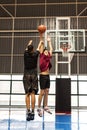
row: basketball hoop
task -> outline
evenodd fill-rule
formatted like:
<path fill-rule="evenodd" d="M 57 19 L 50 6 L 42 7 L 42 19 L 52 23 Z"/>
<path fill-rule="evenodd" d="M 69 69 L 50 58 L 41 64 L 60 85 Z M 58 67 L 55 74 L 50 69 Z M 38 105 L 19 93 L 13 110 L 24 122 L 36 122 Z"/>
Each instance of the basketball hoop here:
<path fill-rule="evenodd" d="M 62 52 L 63 57 L 68 57 L 69 51 L 68 51 L 71 47 L 71 45 L 67 44 L 69 45 L 66 44 L 64 44 L 61 46 Z"/>

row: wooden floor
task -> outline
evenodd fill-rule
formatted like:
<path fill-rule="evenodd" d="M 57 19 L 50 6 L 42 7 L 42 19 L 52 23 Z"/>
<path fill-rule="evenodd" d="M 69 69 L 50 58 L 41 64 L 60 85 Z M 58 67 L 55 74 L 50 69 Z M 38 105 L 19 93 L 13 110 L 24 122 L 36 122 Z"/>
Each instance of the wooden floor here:
<path fill-rule="evenodd" d="M 55 114 L 55 110 L 53 109 L 51 109 L 52 113 L 52 115 L 46 112 L 45 111 L 43 117 L 39 117 L 37 113 L 37 111 L 35 111 L 35 119 L 32 121 L 26 121 L 26 110 L 21 108 L 19 109 L 17 108 L 13 109 L 15 108 L 10 109 L 10 110 L 6 108 L 7 109 L 3 108 L 0 108 L 0 130 L 87 130 L 87 110 L 83 110 L 83 109 L 81 110 L 73 109 L 69 115 L 67 114 Z"/>

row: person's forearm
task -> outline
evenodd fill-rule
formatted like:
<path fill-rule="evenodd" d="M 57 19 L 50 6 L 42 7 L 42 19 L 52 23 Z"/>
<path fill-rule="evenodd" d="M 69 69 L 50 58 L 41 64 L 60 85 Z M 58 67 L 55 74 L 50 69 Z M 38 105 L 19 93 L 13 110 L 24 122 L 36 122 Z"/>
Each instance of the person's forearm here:
<path fill-rule="evenodd" d="M 50 51 L 54 51 L 53 50 L 51 42 L 51 39 L 49 38 L 47 39 Z"/>
<path fill-rule="evenodd" d="M 31 39 L 27 45 L 26 50 L 28 49 L 28 46 L 32 44 L 32 40 Z"/>
<path fill-rule="evenodd" d="M 44 40 L 43 39 L 43 35 L 44 34 L 40 33 L 40 41 Z"/>
<path fill-rule="evenodd" d="M 53 51 L 52 45 L 50 40 L 48 44 L 49 44 L 50 51 Z"/>
<path fill-rule="evenodd" d="M 32 40 L 30 40 L 27 46 L 31 45 L 32 44 Z"/>
<path fill-rule="evenodd" d="M 40 40 L 37 50 L 39 50 L 41 53 L 43 50 L 44 45 L 43 41 Z"/>

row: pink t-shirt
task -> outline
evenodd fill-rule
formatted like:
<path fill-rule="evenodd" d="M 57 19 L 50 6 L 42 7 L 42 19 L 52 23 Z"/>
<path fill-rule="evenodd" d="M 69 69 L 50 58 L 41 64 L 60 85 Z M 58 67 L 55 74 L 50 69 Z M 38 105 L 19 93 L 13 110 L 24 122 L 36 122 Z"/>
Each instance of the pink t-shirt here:
<path fill-rule="evenodd" d="M 47 70 L 48 68 L 51 69 L 52 65 L 50 62 L 50 60 L 52 57 L 52 55 L 51 57 L 49 52 L 47 56 L 45 55 L 43 54 L 45 53 L 41 53 L 40 56 L 40 68 L 41 72 L 43 72 Z"/>

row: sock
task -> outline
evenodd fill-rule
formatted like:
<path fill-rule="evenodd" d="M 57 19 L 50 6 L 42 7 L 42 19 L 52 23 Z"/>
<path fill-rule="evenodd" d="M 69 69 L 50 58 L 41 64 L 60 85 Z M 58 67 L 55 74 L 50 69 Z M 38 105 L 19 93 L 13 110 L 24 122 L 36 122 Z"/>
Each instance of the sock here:
<path fill-rule="evenodd" d="M 34 113 L 34 109 L 32 109 L 32 113 Z"/>
<path fill-rule="evenodd" d="M 27 109 L 28 112 L 30 112 L 30 109 Z"/>

